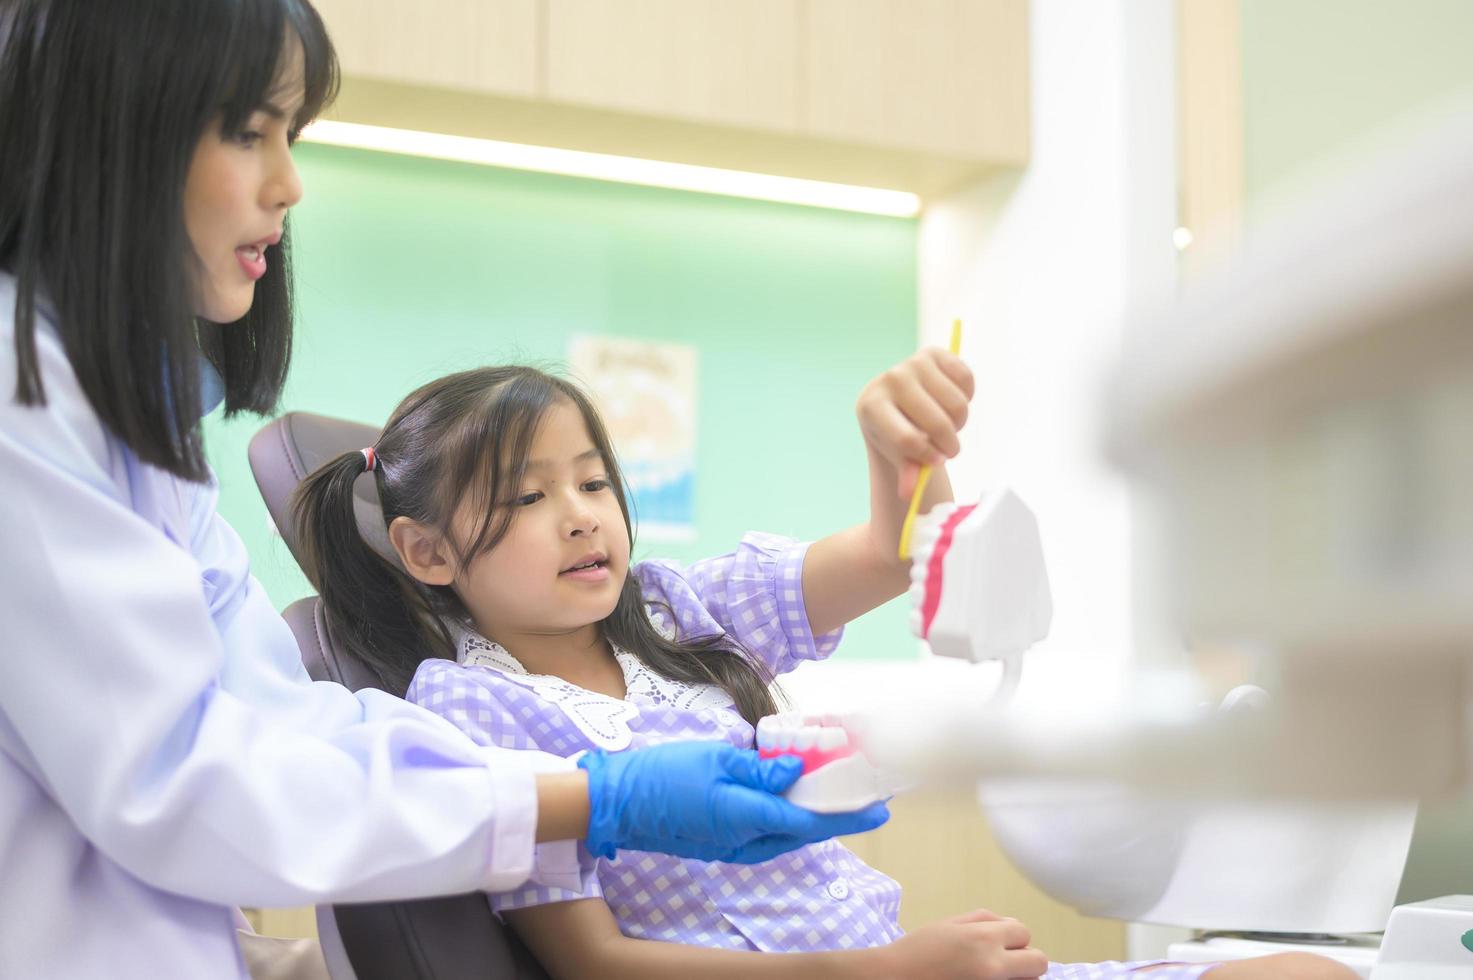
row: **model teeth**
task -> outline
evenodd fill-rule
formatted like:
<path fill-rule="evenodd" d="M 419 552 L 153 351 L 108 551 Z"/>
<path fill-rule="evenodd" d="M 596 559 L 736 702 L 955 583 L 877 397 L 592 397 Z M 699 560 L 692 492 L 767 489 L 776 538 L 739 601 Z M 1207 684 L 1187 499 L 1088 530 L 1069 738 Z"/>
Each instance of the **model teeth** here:
<path fill-rule="evenodd" d="M 957 509 L 956 503 L 939 503 L 916 521 L 912 534 L 910 578 L 913 584 L 908 592 L 911 603 L 910 628 L 913 635 L 925 639 L 924 620 L 921 611 L 927 599 L 929 566 L 932 552 L 940 537 L 942 529 Z"/>
<path fill-rule="evenodd" d="M 782 752 L 803 752 L 815 749 L 822 751 L 838 751 L 849 744 L 848 736 L 839 719 L 832 716 L 806 716 L 800 713 L 789 712 L 765 717 L 759 720 L 756 735 L 757 748 Z"/>

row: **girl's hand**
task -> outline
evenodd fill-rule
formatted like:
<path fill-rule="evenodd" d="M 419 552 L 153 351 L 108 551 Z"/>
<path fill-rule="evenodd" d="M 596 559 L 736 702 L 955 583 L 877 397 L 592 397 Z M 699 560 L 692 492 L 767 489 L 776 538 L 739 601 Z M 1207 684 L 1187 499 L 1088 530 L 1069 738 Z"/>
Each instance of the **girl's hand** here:
<path fill-rule="evenodd" d="M 958 433 L 966 421 L 974 389 L 973 373 L 959 357 L 937 348 L 925 348 L 872 380 L 861 392 L 856 407 L 861 431 L 868 445 L 898 471 L 896 495 L 908 499 L 914 487 L 921 466 L 938 464 L 960 452 Z"/>
<path fill-rule="evenodd" d="M 1028 946 L 1031 937 L 1028 929 L 1018 920 L 1000 917 L 984 909 L 978 910 L 915 930 L 888 946 L 873 951 L 883 957 L 883 965 L 877 976 L 900 978 L 924 977 L 928 980 L 1032 980 L 1043 975 L 1049 967 L 1045 954 Z"/>

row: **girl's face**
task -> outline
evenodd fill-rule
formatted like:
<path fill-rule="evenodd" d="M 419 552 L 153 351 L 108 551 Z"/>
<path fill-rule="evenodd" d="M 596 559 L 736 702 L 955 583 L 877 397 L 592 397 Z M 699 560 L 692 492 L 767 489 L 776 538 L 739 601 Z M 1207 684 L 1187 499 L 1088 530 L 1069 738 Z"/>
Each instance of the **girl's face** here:
<path fill-rule="evenodd" d="M 280 79 L 268 101 L 251 114 L 240 133 L 223 137 L 216 124 L 209 125 L 198 143 L 188 171 L 184 195 L 184 216 L 187 233 L 196 257 L 196 316 L 219 323 L 232 323 L 246 315 L 254 299 L 255 284 L 266 272 L 265 247 L 279 243 L 287 210 L 301 199 L 303 189 L 290 153 L 291 130 L 304 99 L 303 56 L 300 44 L 293 39 Z"/>
<path fill-rule="evenodd" d="M 492 550 L 473 559 L 457 579 L 456 588 L 481 632 L 504 644 L 513 643 L 519 634 L 562 634 L 590 627 L 612 614 L 628 571 L 630 544 L 622 512 L 602 458 L 576 406 L 561 400 L 548 409 L 536 434 L 523 484 L 510 490 L 515 514 L 506 535 Z M 454 530 L 466 541 L 482 515 L 465 513 Z"/>

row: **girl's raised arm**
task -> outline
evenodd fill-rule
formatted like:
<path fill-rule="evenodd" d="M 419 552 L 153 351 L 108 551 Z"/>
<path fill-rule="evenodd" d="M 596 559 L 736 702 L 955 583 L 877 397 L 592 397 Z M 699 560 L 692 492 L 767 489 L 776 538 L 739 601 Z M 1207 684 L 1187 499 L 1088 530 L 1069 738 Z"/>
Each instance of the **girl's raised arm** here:
<path fill-rule="evenodd" d="M 956 455 L 960 448 L 958 433 L 965 422 L 974 387 L 972 372 L 959 357 L 938 349 L 924 349 L 871 381 L 862 392 L 855 407 L 869 460 L 870 521 L 825 537 L 811 545 L 804 565 L 803 588 L 810 625 L 816 635 L 835 629 L 904 592 L 909 586 L 909 563 L 898 557 L 898 541 L 910 497 L 921 465 L 935 465 L 919 509 L 923 514 L 937 503 L 952 500 L 952 489 L 941 461 Z"/>

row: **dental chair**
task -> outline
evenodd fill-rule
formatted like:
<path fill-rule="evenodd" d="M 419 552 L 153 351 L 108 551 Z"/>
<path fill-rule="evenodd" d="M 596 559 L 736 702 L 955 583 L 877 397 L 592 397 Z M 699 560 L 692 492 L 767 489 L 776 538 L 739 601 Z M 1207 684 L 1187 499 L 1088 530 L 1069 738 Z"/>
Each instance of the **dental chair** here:
<path fill-rule="evenodd" d="M 453 980 L 474 977 L 484 980 L 547 980 L 547 975 L 520 941 L 494 916 L 483 893 L 420 900 L 324 906 L 317 908 L 319 931 L 333 980 Z M 372 426 L 295 411 L 269 423 L 252 438 L 248 451 L 251 468 L 275 526 L 295 558 L 301 560 L 289 505 L 291 493 L 308 473 L 340 454 L 374 444 L 380 431 Z M 304 665 L 313 680 L 337 682 L 353 690 L 382 687 L 374 673 L 336 648 L 320 599 L 312 595 L 293 603 L 282 612 L 298 641 Z M 360 530 L 372 547 L 395 561 L 371 480 L 358 481 L 354 503 Z"/>

